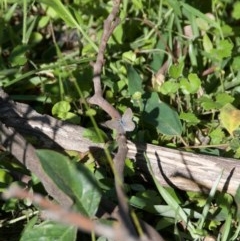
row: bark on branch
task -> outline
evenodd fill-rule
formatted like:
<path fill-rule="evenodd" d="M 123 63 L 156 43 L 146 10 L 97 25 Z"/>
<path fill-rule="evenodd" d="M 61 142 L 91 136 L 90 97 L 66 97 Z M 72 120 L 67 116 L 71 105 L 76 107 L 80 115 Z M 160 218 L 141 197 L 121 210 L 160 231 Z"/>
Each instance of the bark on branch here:
<path fill-rule="evenodd" d="M 128 141 L 128 152 L 127 156 L 133 160 L 140 172 L 148 174 L 148 171 L 144 154 L 145 153 L 150 162 L 155 175 L 162 185 L 167 186 L 172 186 L 183 190 L 198 191 L 204 191 L 210 189 L 222 170 L 224 170 L 222 178 L 218 187 L 219 191 L 227 192 L 234 195 L 239 187 L 240 173 L 240 164 L 239 160 L 219 157 L 195 154 L 158 146 L 147 144 L 137 144 Z M 68 150 L 74 150 L 84 152 L 102 148 L 105 144 L 99 144 L 93 143 L 83 136 L 84 128 L 61 121 L 47 115 L 42 115 L 33 110 L 30 106 L 9 101 L 7 96 L 0 88 L 0 122 L 2 123 L 0 126 L 1 144 L 19 159 L 19 157 L 23 157 L 23 152 L 20 152 L 16 149 L 12 150 L 13 144 L 11 141 L 11 134 L 6 133 L 7 129 L 13 132 L 29 136 L 36 139 L 39 145 L 43 148 L 60 148 Z M 35 174 L 39 165 L 35 166 L 29 166 L 29 169 Z M 29 156 L 29 160 L 34 159 L 33 156 Z"/>

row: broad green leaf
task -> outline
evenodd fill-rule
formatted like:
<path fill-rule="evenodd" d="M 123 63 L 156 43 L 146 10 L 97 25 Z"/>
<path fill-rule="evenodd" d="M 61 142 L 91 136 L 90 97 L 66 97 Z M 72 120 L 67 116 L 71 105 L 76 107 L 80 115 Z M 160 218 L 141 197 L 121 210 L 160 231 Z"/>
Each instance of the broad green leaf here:
<path fill-rule="evenodd" d="M 124 174 L 125 176 L 129 176 L 130 177 L 135 175 L 135 166 L 133 161 L 127 158 L 125 161 Z M 137 185 L 139 184 L 134 184 Z"/>
<path fill-rule="evenodd" d="M 203 37 L 203 46 L 204 50 L 208 53 L 213 49 L 213 45 L 210 39 L 207 34 L 204 34 Z"/>
<path fill-rule="evenodd" d="M 230 210 L 231 211 L 232 211 L 234 202 L 234 200 L 233 196 L 227 193 L 217 193 L 216 197 L 217 203 L 221 209 L 220 213 L 218 215 L 217 213 L 216 219 L 219 221 L 225 221 L 227 216 L 228 216 Z"/>
<path fill-rule="evenodd" d="M 160 92 L 165 95 L 174 94 L 179 90 L 179 83 L 177 83 L 174 81 L 169 80 L 169 81 L 164 82 L 160 88 Z"/>
<path fill-rule="evenodd" d="M 240 67 L 240 56 L 237 56 L 233 58 L 233 61 L 232 66 L 233 70 L 238 71 L 239 71 Z"/>
<path fill-rule="evenodd" d="M 50 18 L 49 16 L 43 16 L 39 19 L 38 26 L 40 28 L 45 28 L 43 27 L 47 26 L 48 22 L 49 24 Z"/>
<path fill-rule="evenodd" d="M 147 112 L 143 114 L 143 120 L 157 128 L 157 130 L 163 134 L 168 135 L 181 135 L 182 131 L 182 126 L 178 115 L 176 111 L 171 108 L 166 104 L 161 101 L 160 102 L 159 96 L 154 91 L 146 102 L 145 108 L 145 112 Z"/>
<path fill-rule="evenodd" d="M 70 186 L 72 181 L 73 183 L 74 181 L 70 174 L 73 172 L 76 172 L 75 168 L 68 158 L 65 156 L 56 152 L 48 150 L 37 150 L 37 154 L 40 160 L 42 166 L 44 170 L 47 174 L 57 185 L 62 191 L 72 198 L 75 196 L 75 190 L 72 190 L 72 188 L 69 189 L 69 184 Z"/>
<path fill-rule="evenodd" d="M 234 151 L 237 151 L 240 147 L 240 143 L 239 134 L 237 138 L 232 138 L 230 142 L 229 143 L 230 148 Z"/>
<path fill-rule="evenodd" d="M 222 105 L 223 107 L 225 104 L 232 103 L 234 101 L 234 97 L 231 95 L 227 93 L 220 93 L 216 95 L 216 102 Z"/>
<path fill-rule="evenodd" d="M 216 145 L 220 143 L 222 143 L 223 140 L 225 136 L 224 132 L 220 129 L 222 128 L 217 128 L 213 130 L 209 133 L 209 137 L 211 138 L 211 143 L 212 145 Z"/>
<path fill-rule="evenodd" d="M 208 23 L 205 19 L 199 18 L 197 18 L 196 21 L 198 27 L 202 30 L 206 32 L 209 28 L 209 24 Z M 204 37 L 206 34 L 205 32 Z"/>
<path fill-rule="evenodd" d="M 70 112 L 69 112 L 71 108 L 70 103 L 67 101 L 60 101 L 55 104 L 52 109 L 52 114 L 62 120 L 67 120 L 72 123 L 75 124 L 79 124 L 80 122 L 80 118 L 77 114 Z"/>
<path fill-rule="evenodd" d="M 170 78 L 171 77 L 175 79 L 180 78 L 178 77 L 182 76 L 182 74 L 184 66 L 184 62 L 181 62 L 181 63 L 174 65 L 174 64 L 170 66 L 169 71 Z"/>
<path fill-rule="evenodd" d="M 235 35 L 234 34 L 234 31 L 232 27 L 226 24 L 225 24 L 221 27 L 223 35 L 225 38 L 231 36 Z"/>
<path fill-rule="evenodd" d="M 131 205 L 132 205 L 138 208 L 143 209 L 150 212 L 154 213 L 155 211 L 154 205 L 157 205 L 162 202 L 162 199 L 156 191 L 150 190 L 142 190 L 144 191 L 139 191 L 136 196 L 132 196 L 130 200 Z"/>
<path fill-rule="evenodd" d="M 239 110 L 229 103 L 225 105 L 220 109 L 220 113 L 219 117 L 222 125 L 233 137 L 234 135 L 234 130 L 235 132 L 238 128 L 239 130 L 240 122 L 240 110 Z"/>
<path fill-rule="evenodd" d="M 133 4 L 135 8 L 136 6 L 136 9 L 141 10 L 139 9 L 143 9 L 143 5 L 142 0 L 132 0 L 132 4 Z"/>
<path fill-rule="evenodd" d="M 61 102 L 57 102 L 53 107 L 52 110 L 52 114 L 57 116 L 62 113 L 67 113 L 71 108 L 70 103 L 66 101 L 59 101 Z"/>
<path fill-rule="evenodd" d="M 154 205 L 154 207 L 156 211 L 157 214 L 165 217 L 170 217 L 174 219 L 176 218 L 176 212 L 168 205 Z M 198 219 L 201 217 L 201 214 L 198 212 L 192 210 L 194 209 L 184 208 L 183 207 L 184 212 L 190 217 Z"/>
<path fill-rule="evenodd" d="M 190 125 L 194 125 L 194 126 L 198 124 L 200 121 L 196 116 L 194 113 L 183 113 L 183 111 L 180 115 L 180 119 L 184 120 L 186 122 Z"/>
<path fill-rule="evenodd" d="M 209 110 L 218 109 L 222 107 L 223 106 L 219 103 L 214 101 L 210 98 L 207 96 L 202 96 L 202 97 L 198 99 L 199 104 L 200 102 L 201 107 L 205 109 L 205 110 Z"/>
<path fill-rule="evenodd" d="M 240 18 L 240 2 L 238 1 L 236 1 L 233 6 L 232 17 L 237 20 L 239 20 Z"/>
<path fill-rule="evenodd" d="M 161 51 L 164 51 L 166 46 L 164 43 L 167 42 L 168 35 L 163 33 L 161 36 L 161 39 L 159 39 L 155 47 L 155 48 L 159 50 L 159 52 L 153 52 L 152 57 L 152 63 L 151 61 L 150 66 L 155 73 L 157 73 L 159 69 L 160 69 L 163 64 L 164 58 L 164 56 Z"/>
<path fill-rule="evenodd" d="M 75 241 L 76 239 L 77 229 L 74 227 L 56 223 L 52 221 L 46 221 L 39 224 L 35 224 L 35 225 L 24 230 L 24 231 L 21 237 L 20 241 L 40 241 L 38 240 L 45 241 L 53 241 L 51 240 L 58 241 Z"/>
<path fill-rule="evenodd" d="M 203 193 L 188 191 L 185 193 L 187 194 L 190 201 L 193 202 L 194 202 L 197 207 L 202 207 L 200 208 L 204 207 L 205 203 L 206 205 L 206 195 L 203 194 Z"/>
<path fill-rule="evenodd" d="M 70 112 L 66 112 L 68 113 L 62 113 L 64 114 L 57 116 L 61 119 L 66 120 L 69 122 L 73 124 L 80 124 L 80 118 L 77 114 Z"/>
<path fill-rule="evenodd" d="M 185 78 L 181 78 L 180 82 L 180 86 L 184 94 L 193 94 L 197 93 L 197 92 L 201 85 L 201 81 L 198 77 L 197 74 L 192 73 L 188 75 L 188 80 Z"/>
<path fill-rule="evenodd" d="M 1 209 L 2 211 L 10 213 L 10 212 L 14 213 L 15 211 L 19 209 L 19 207 L 21 204 L 20 205 L 20 200 L 12 198 L 13 199 L 9 199 L 5 201 L 5 202 L 1 207 Z M 9 185 L 7 186 L 6 187 L 6 188 L 10 186 Z M 12 182 L 11 185 L 13 184 L 14 185 Z"/>
<path fill-rule="evenodd" d="M 201 80 L 199 79 L 198 75 L 194 73 L 190 73 L 188 76 L 188 79 L 191 84 L 193 91 L 194 92 L 196 92 L 199 88 L 201 84 Z"/>
<path fill-rule="evenodd" d="M 8 171 L 4 168 L 0 168 L 0 181 L 1 185 L 5 184 L 7 185 L 13 181 L 13 179 L 9 172 L 10 171 Z"/>
<path fill-rule="evenodd" d="M 143 93 L 142 80 L 140 76 L 137 71 L 133 67 L 129 65 L 127 69 L 128 83 L 128 90 L 130 95 L 136 94 L 134 93 L 137 92 Z"/>
<path fill-rule="evenodd" d="M 115 43 L 119 44 L 123 44 L 123 38 L 124 34 L 123 25 L 121 24 L 117 26 L 111 38 L 109 39 L 108 44 Z"/>
<path fill-rule="evenodd" d="M 74 201 L 78 211 L 82 212 L 81 213 L 90 217 L 94 216 L 94 215 L 97 210 L 100 201 L 101 195 L 98 185 L 91 172 L 80 163 L 79 162 L 77 166 L 69 160 L 69 158 L 61 154 L 54 151 L 48 150 L 38 150 L 37 154 L 40 160 L 42 166 L 47 175 L 53 180 L 56 185 Z"/>
<path fill-rule="evenodd" d="M 1 192 L 6 189 L 13 180 L 12 176 L 11 176 L 7 170 L 1 168 L 0 171 L 0 192 Z"/>
<path fill-rule="evenodd" d="M 122 55 L 122 59 L 128 62 L 128 63 L 131 62 L 129 63 L 134 63 L 136 61 L 137 57 L 135 52 L 131 51 L 126 51 L 128 52 L 124 52 Z"/>
<path fill-rule="evenodd" d="M 25 64 L 28 60 L 26 56 L 27 51 L 29 50 L 29 46 L 27 45 L 17 45 L 13 50 L 10 55 L 9 62 L 10 60 L 10 64 L 14 67 L 17 66 L 21 66 Z"/>
<path fill-rule="evenodd" d="M 230 57 L 232 53 L 233 45 L 229 40 L 220 40 L 217 46 L 217 48 L 212 49 L 210 53 L 212 56 L 214 58 L 218 60 L 222 60 L 224 58 Z"/>

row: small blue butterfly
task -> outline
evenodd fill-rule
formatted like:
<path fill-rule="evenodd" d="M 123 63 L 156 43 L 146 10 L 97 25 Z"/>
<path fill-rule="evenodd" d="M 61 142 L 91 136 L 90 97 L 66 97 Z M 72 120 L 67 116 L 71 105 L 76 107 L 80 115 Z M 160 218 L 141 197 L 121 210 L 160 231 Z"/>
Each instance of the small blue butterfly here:
<path fill-rule="evenodd" d="M 124 114 L 123 114 L 121 119 L 113 119 L 105 122 L 106 126 L 114 130 L 114 129 L 119 133 L 124 134 L 125 132 L 129 132 L 134 130 L 135 129 L 135 125 L 133 121 L 132 122 L 133 115 L 132 110 L 129 108 L 127 108 L 127 109 Z"/>

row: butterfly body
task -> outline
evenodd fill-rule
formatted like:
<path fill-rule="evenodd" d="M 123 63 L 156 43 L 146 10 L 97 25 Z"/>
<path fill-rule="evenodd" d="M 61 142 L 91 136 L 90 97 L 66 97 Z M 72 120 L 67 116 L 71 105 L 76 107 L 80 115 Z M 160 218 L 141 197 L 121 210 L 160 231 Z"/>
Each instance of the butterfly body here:
<path fill-rule="evenodd" d="M 134 122 L 132 121 L 133 115 L 132 110 L 129 108 L 128 108 L 123 115 L 121 119 L 115 119 L 108 121 L 105 122 L 106 126 L 110 128 L 111 129 L 115 129 L 118 133 L 123 134 L 125 134 L 125 132 L 129 132 L 134 130 L 135 126 Z"/>

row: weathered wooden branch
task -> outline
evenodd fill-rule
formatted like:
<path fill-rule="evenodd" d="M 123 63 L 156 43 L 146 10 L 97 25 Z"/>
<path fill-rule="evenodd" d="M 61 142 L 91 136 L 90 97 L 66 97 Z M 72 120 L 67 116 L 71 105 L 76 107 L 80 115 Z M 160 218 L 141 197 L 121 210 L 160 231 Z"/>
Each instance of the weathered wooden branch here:
<path fill-rule="evenodd" d="M 4 147 L 9 151 L 24 165 L 33 173 L 37 175 L 41 181 L 47 192 L 52 197 L 67 210 L 72 206 L 73 202 L 66 194 L 62 192 L 46 174 L 43 170 L 36 154 L 36 150 L 23 136 L 32 138 L 34 137 L 37 141 L 37 146 L 52 148 L 87 151 L 95 153 L 95 149 L 102 149 L 103 145 L 94 145 L 88 140 L 82 137 L 84 129 L 80 127 L 71 125 L 57 120 L 49 116 L 39 114 L 25 104 L 15 103 L 9 99 L 7 94 L 0 88 L 0 144 L 1 142 L 0 149 Z M 121 210 L 113 203 L 103 198 L 101 201 L 97 215 L 99 218 L 103 215 L 113 213 L 114 218 L 119 221 L 121 225 L 118 225 L 118 229 L 121 235 L 128 235 L 128 241 L 132 236 L 135 240 L 143 240 L 136 234 L 129 233 L 129 231 L 126 227 L 121 215 Z M 140 220 L 141 226 L 145 233 L 144 240 L 164 241 L 160 234 L 143 220 Z M 74 139 L 78 140 L 81 146 L 68 146 L 68 142 L 74 144 Z M 56 139 L 61 142 L 57 144 Z M 74 138 L 69 142 L 72 136 Z"/>
<path fill-rule="evenodd" d="M 148 173 L 146 162 L 144 154 L 145 153 L 152 167 L 155 176 L 163 186 L 172 186 L 183 190 L 200 191 L 205 191 L 211 188 L 221 171 L 224 170 L 222 178 L 218 187 L 219 191 L 227 192 L 234 195 L 239 186 L 240 178 L 240 162 L 235 159 L 196 154 L 176 150 L 148 144 L 136 144 L 128 141 L 128 156 L 136 163 L 136 167 L 143 173 Z M 84 128 L 61 121 L 47 115 L 42 115 L 33 110 L 31 107 L 25 104 L 15 103 L 7 100 L 4 92 L 0 90 L 0 121 L 4 124 L 5 128 L 10 127 L 21 134 L 30 136 L 36 139 L 38 143 L 41 147 L 56 148 L 61 148 L 69 150 L 76 150 L 82 152 L 90 151 L 94 149 L 102 148 L 105 144 L 99 144 L 93 143 L 83 136 Z M 5 138 L 1 138 L 1 144 L 7 148 L 10 144 Z M 0 127 L 0 135 L 3 136 L 3 124 Z M 17 152 L 14 156 L 18 156 Z"/>

